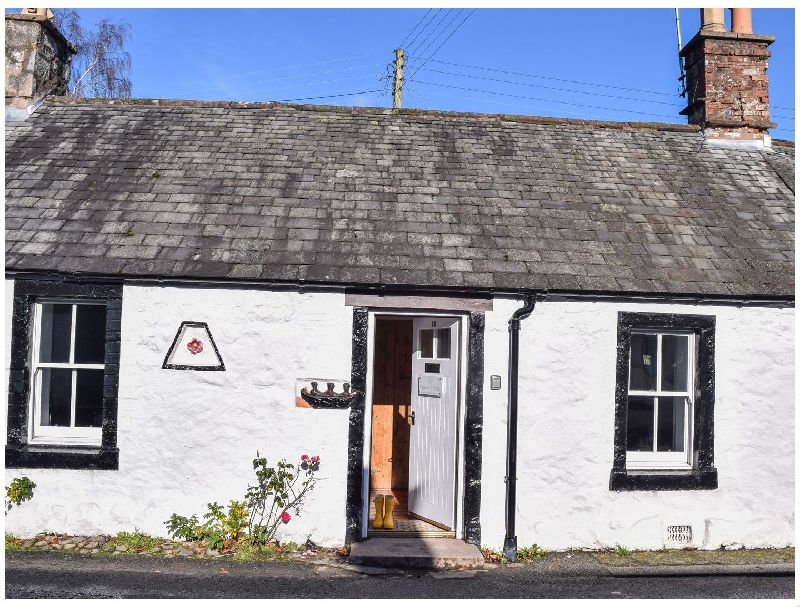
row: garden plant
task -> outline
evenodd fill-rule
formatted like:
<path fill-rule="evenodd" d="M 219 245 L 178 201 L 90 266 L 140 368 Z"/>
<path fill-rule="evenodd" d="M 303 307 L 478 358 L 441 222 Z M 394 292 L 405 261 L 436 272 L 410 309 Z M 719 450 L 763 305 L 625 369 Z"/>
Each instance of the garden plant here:
<path fill-rule="evenodd" d="M 291 510 L 298 517 L 305 498 L 315 485 L 320 463 L 320 456 L 302 455 L 297 465 L 281 460 L 273 467 L 268 465 L 267 458 L 258 456 L 252 461 L 257 483 L 248 486 L 243 501 L 230 500 L 227 510 L 216 502 L 209 503 L 202 522 L 194 515 L 187 517 L 174 513 L 165 523 L 171 537 L 191 541 L 203 541 L 213 550 L 231 550 L 235 547 L 262 547 L 273 544 L 279 527 L 289 523 L 292 518 Z"/>

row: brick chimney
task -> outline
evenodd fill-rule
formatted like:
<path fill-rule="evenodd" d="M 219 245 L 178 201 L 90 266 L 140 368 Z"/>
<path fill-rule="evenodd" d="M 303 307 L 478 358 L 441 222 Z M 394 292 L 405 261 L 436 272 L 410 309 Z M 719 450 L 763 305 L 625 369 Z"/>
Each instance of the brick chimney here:
<path fill-rule="evenodd" d="M 50 20 L 52 13 L 49 9 L 25 8 L 19 14 L 5 14 L 5 58 L 6 120 L 25 120 L 41 103 L 47 95 L 66 95 L 70 72 L 70 61 L 76 50 L 55 27 Z"/>
<path fill-rule="evenodd" d="M 731 9 L 732 32 L 725 27 L 723 9 L 701 9 L 701 29 L 679 52 L 685 61 L 688 106 L 679 113 L 688 117 L 688 122 L 702 127 L 709 143 L 714 145 L 759 148 L 771 145 L 768 129 L 778 126 L 770 121 L 768 79 L 766 74 L 770 52 L 766 49 L 775 40 L 774 36 L 756 35 L 752 33 L 751 9 Z"/>

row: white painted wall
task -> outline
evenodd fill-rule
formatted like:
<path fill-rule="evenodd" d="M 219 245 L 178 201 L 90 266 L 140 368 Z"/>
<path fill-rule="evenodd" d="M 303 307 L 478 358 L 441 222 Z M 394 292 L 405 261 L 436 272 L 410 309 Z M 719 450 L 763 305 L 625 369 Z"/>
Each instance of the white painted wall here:
<path fill-rule="evenodd" d="M 522 324 L 519 405 L 517 534 L 520 547 L 536 543 L 546 549 L 625 547 L 661 548 L 666 525 L 692 525 L 696 547 L 794 545 L 794 309 L 686 305 L 541 302 Z M 301 516 L 281 528 L 281 539 L 336 545 L 344 541 L 349 410 L 329 411 L 295 408 L 296 377 L 350 377 L 352 312 L 340 294 L 304 294 L 246 290 L 128 286 L 124 287 L 118 431 L 119 471 L 6 470 L 6 482 L 25 474 L 37 483 L 34 499 L 11 511 L 5 520 L 7 531 L 23 537 L 44 530 L 71 533 L 141 531 L 164 536 L 164 521 L 173 513 L 203 515 L 207 502 L 240 499 L 253 478 L 251 463 L 258 449 L 271 463 L 305 453 L 322 455 L 320 479 Z M 715 461 L 719 474 L 719 489 L 711 491 L 613 492 L 608 489 L 613 450 L 616 327 L 618 310 L 716 315 L 716 355 Z M 497 549 L 503 546 L 508 365 L 508 319 L 522 302 L 498 299 L 486 317 L 482 494 L 481 517 L 483 545 Z M 207 322 L 227 368 L 225 372 L 161 370 L 164 357 L 182 321 Z M 8 366 L 11 309 L 7 281 L 6 352 Z M 490 390 L 489 378 L 493 373 L 504 378 L 501 391 Z"/>
<path fill-rule="evenodd" d="M 712 549 L 721 545 L 755 547 L 794 545 L 794 309 L 680 305 L 540 302 L 522 326 L 520 341 L 517 514 L 516 527 L 519 547 L 535 543 L 546 549 L 627 547 L 641 549 L 663 547 L 666 525 L 692 525 L 694 547 Z M 715 463 L 719 476 L 719 489 L 709 491 L 649 491 L 615 492 L 608 489 L 613 453 L 617 311 L 716 315 Z M 503 546 L 505 485 L 498 471 L 505 469 L 507 391 L 490 391 L 489 375 L 501 373 L 507 386 L 508 318 L 523 302 L 495 300 L 494 312 L 487 313 L 482 511 L 482 542 L 495 549 Z"/>
<path fill-rule="evenodd" d="M 233 292 L 220 289 L 124 286 L 118 428 L 119 471 L 6 470 L 6 482 L 25 473 L 37 484 L 34 498 L 6 516 L 6 531 L 23 536 L 46 530 L 70 533 L 139 531 L 166 536 L 165 520 L 174 512 L 185 515 L 206 513 L 206 503 L 215 501 L 226 506 L 231 499 L 242 500 L 248 484 L 256 481 L 251 464 L 258 450 L 272 465 L 282 458 L 297 461 L 303 453 L 322 456 L 318 482 L 300 515 L 281 527 L 281 539 L 339 545 L 344 542 L 348 427 L 349 409 L 332 411 L 295 407 L 295 380 L 299 377 L 350 377 L 352 309 L 344 306 L 344 295 L 281 293 L 244 289 Z M 182 321 L 206 321 L 225 364 L 226 372 L 162 370 L 163 360 Z"/>

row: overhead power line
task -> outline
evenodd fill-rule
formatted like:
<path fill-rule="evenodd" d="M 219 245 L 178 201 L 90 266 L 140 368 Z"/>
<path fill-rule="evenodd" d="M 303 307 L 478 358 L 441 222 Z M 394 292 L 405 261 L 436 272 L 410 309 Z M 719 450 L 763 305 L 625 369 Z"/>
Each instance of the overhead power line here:
<path fill-rule="evenodd" d="M 415 87 L 407 87 L 407 89 L 412 95 L 416 95 L 421 101 L 422 103 L 422 107 L 426 110 L 428 109 L 427 104 L 424 98 L 419 90 Z"/>
<path fill-rule="evenodd" d="M 412 73 L 410 77 L 413 77 L 416 72 L 420 70 L 431 59 L 452 36 L 456 32 L 477 9 L 473 9 L 461 22 L 434 51 L 426 60 Z"/>
<path fill-rule="evenodd" d="M 465 17 L 456 27 L 444 41 L 440 45 L 436 47 L 436 50 L 431 53 L 422 63 L 418 68 L 414 70 L 410 77 L 413 77 L 417 72 L 423 68 L 426 63 L 428 63 L 435 54 L 439 52 L 439 49 L 443 47 L 447 41 L 451 38 L 472 15 L 477 9 L 473 8 L 471 13 Z"/>
<path fill-rule="evenodd" d="M 375 63 L 352 67 L 342 68 L 292 76 L 288 76 L 242 83 L 239 87 L 236 83 L 222 82 L 213 86 L 209 86 L 199 89 L 195 89 L 191 90 L 192 94 L 229 88 L 237 88 L 238 90 L 247 89 L 254 86 L 267 83 L 273 83 L 312 77 L 334 73 L 351 71 L 384 65 L 381 63 Z M 305 85 L 311 86 L 315 84 L 323 84 L 330 81 L 316 81 Z M 367 74 L 359 77 L 373 77 L 373 74 Z"/>
<path fill-rule="evenodd" d="M 419 25 L 424 21 L 427 16 L 433 9 L 428 9 L 428 10 L 422 18 L 415 26 L 411 31 L 403 40 L 397 47 L 402 48 L 406 41 L 416 30 Z"/>
<path fill-rule="evenodd" d="M 427 93 L 436 96 L 472 101 L 476 101 L 484 103 L 488 103 L 510 107 L 540 110 L 551 112 L 555 112 L 564 111 L 564 108 L 554 108 L 538 106 L 533 106 L 517 103 L 512 103 L 496 100 L 455 95 L 451 95 L 434 91 L 430 91 Z M 606 116 L 600 116 L 570 111 L 568 111 L 569 115 L 585 118 L 619 121 L 619 119 Z M 665 116 L 657 114 L 647 114 L 651 116 L 665 118 L 674 118 L 674 116 Z M 610 110 L 613 111 L 624 111 L 622 110 Z"/>
<path fill-rule="evenodd" d="M 348 93 L 332 94 L 319 96 L 299 98 L 287 99 L 278 100 L 278 102 L 285 102 L 300 101 L 320 99 L 333 98 L 339 97 L 354 96 L 373 93 L 377 92 L 381 92 L 381 89 L 374 89 L 372 90 L 361 91 Z"/>
<path fill-rule="evenodd" d="M 419 55 L 424 55 L 428 48 L 429 48 L 445 33 L 452 23 L 463 11 L 463 9 L 459 9 L 458 12 L 455 12 L 450 19 L 446 24 L 443 23 L 438 34 L 428 42 L 429 43 L 419 50 L 414 52 L 418 52 Z M 450 13 L 454 12 L 451 9 Z"/>
<path fill-rule="evenodd" d="M 430 21 L 419 31 L 409 44 L 409 46 L 413 46 L 413 45 L 416 40 L 425 30 L 435 17 L 443 9 L 437 9 L 437 11 L 431 15 Z M 433 9 L 429 9 L 425 16 L 427 16 Z M 423 21 L 424 19 L 426 17 L 423 17 Z M 401 46 L 402 48 L 402 43 Z"/>
<path fill-rule="evenodd" d="M 431 36 L 436 33 L 439 28 L 444 20 L 447 16 L 454 9 L 448 9 L 440 18 L 438 22 L 433 26 L 422 41 L 418 43 L 418 47 L 424 45 Z M 443 10 L 439 8 L 427 26 L 430 26 L 433 21 L 438 14 Z M 413 46 L 414 42 L 412 41 L 409 45 L 409 51 Z"/>
<path fill-rule="evenodd" d="M 416 80 L 417 84 L 425 84 L 431 86 L 435 86 L 481 93 L 485 94 L 502 96 L 522 99 L 555 103 L 561 105 L 568 105 L 593 109 L 597 109 L 611 111 L 624 111 L 627 113 L 641 114 L 653 116 L 657 116 L 657 114 L 633 110 L 622 110 L 619 108 L 612 108 L 582 104 L 558 100 L 546 99 L 534 97 L 530 97 L 508 93 L 504 93 L 451 85 L 433 83 Z"/>
<path fill-rule="evenodd" d="M 325 61 L 283 67 L 271 68 L 249 72 L 242 72 L 225 75 L 231 78 L 235 77 L 252 75 L 270 72 L 297 69 L 305 67 L 309 67 L 345 61 L 351 61 L 370 57 L 381 56 L 385 56 L 386 52 L 380 52 L 338 59 L 334 59 Z M 208 78 L 201 79 L 179 83 L 174 83 L 160 86 L 150 87 L 151 90 L 167 88 L 171 88 L 193 84 L 207 82 Z"/>
<path fill-rule="evenodd" d="M 469 69 L 481 70 L 501 73 L 509 75 L 531 78 L 536 78 L 576 84 L 636 92 L 674 97 L 674 93 L 669 93 L 617 86 L 565 79 L 555 77 L 515 72 L 493 68 L 474 66 L 432 59 L 428 59 L 428 61 Z M 412 56 L 408 59 L 414 59 Z"/>
<path fill-rule="evenodd" d="M 276 88 L 265 89 L 253 91 L 247 91 L 248 94 L 261 93 L 265 93 L 275 91 L 280 91 L 284 90 L 314 86 L 356 80 L 360 80 L 366 78 L 372 78 L 372 76 L 357 76 L 349 78 L 343 78 L 320 81 Z"/>
<path fill-rule="evenodd" d="M 564 92 L 568 92 L 609 98 L 663 105 L 674 105 L 673 102 L 649 100 L 601 93 L 547 86 L 531 83 L 519 82 L 474 75 L 441 71 L 428 68 L 426 72 L 470 78 L 521 86 L 532 87 L 539 89 L 544 89 Z"/>

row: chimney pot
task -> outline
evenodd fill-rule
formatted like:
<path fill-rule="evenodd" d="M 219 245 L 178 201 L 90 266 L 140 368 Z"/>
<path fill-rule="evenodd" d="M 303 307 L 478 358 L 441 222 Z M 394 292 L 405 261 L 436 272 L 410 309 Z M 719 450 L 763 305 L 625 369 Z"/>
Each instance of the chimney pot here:
<path fill-rule="evenodd" d="M 701 11 L 701 31 L 705 32 L 714 31 L 727 31 L 724 20 L 724 8 L 703 8 Z"/>
<path fill-rule="evenodd" d="M 680 113 L 687 116 L 689 123 L 701 126 L 709 142 L 735 141 L 739 145 L 762 147 L 770 144 L 768 129 L 777 126 L 770 121 L 767 67 L 770 54 L 768 47 L 776 39 L 772 36 L 756 35 L 752 33 L 751 9 L 730 9 L 734 31 L 728 31 L 724 25 L 724 9 L 701 9 L 701 29 L 680 52 L 685 61 L 688 106 Z"/>
<path fill-rule="evenodd" d="M 752 10 L 748 8 L 731 8 L 731 31 L 735 33 L 749 34 L 753 34 L 752 25 Z"/>
<path fill-rule="evenodd" d="M 25 14 L 35 16 L 41 18 L 48 19 L 52 19 L 54 15 L 52 11 L 48 8 L 23 8 L 20 14 Z"/>

